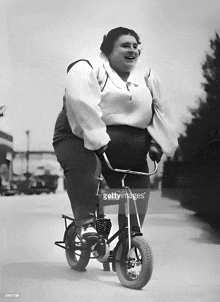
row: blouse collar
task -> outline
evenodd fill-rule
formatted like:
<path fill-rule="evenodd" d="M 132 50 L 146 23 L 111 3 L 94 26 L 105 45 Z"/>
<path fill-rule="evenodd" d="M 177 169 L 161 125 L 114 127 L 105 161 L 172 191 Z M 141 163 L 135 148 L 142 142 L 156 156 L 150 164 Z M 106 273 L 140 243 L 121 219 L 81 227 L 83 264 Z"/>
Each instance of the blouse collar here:
<path fill-rule="evenodd" d="M 109 61 L 107 57 L 101 52 L 100 56 L 103 62 L 104 67 L 110 78 L 114 84 L 116 86 L 121 89 L 124 88 L 126 88 L 127 85 L 130 84 L 138 85 L 137 81 L 135 81 L 134 76 L 130 74 L 126 82 L 122 80 L 120 76 L 112 69 L 109 63 Z"/>

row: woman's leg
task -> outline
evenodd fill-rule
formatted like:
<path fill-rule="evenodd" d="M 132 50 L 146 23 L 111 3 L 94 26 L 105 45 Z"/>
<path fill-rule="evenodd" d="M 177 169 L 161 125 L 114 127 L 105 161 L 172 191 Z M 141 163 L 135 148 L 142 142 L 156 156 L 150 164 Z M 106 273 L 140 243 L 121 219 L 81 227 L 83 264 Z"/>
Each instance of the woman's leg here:
<path fill-rule="evenodd" d="M 130 188 L 132 193 L 136 198 L 137 209 L 140 223 L 142 227 L 144 221 L 148 205 L 149 196 L 150 192 L 150 184 L 149 177 L 147 176 L 127 175 L 125 181 L 125 185 Z M 110 189 L 117 191 L 117 189 L 121 188 L 121 180 L 124 175 L 115 172 L 109 171 L 108 166 L 102 169 L 102 173 Z M 123 195 L 120 202 L 119 199 L 119 213 L 118 217 L 119 229 L 126 223 L 127 219 L 125 215 L 124 204 L 125 199 Z M 134 199 L 130 198 L 130 216 L 131 226 L 138 226 L 138 222 L 133 200 Z M 144 169 L 139 167 L 136 171 L 148 172 L 148 168 Z"/>
<path fill-rule="evenodd" d="M 57 159 L 64 171 L 67 192 L 70 200 L 73 213 L 77 226 L 82 226 L 91 223 L 95 222 L 95 215 L 96 205 L 98 201 L 98 197 L 96 196 L 97 184 L 98 184 L 97 179 L 99 173 L 97 170 L 97 162 L 98 160 L 94 152 L 85 149 L 83 144 L 83 140 L 76 138 L 72 138 L 74 139 L 67 140 L 60 143 L 54 147 Z"/>
<path fill-rule="evenodd" d="M 106 154 L 110 162 L 114 168 L 128 169 L 145 172 L 148 172 L 148 167 L 146 159 L 150 142 L 150 138 L 147 130 L 140 129 L 126 126 L 110 126 L 108 129 L 108 133 L 111 138 Z M 136 200 L 140 223 L 143 224 L 147 209 L 150 189 L 150 183 L 149 176 L 127 175 L 125 181 L 125 185 L 128 185 L 137 198 Z M 109 187 L 116 190 L 121 187 L 121 180 L 123 175 L 110 170 L 105 163 L 104 159 L 100 158 L 102 165 L 102 173 Z M 138 225 L 134 205 L 130 198 L 131 227 Z M 126 218 L 124 214 L 123 205 L 119 203 L 119 228 L 126 222 Z"/>

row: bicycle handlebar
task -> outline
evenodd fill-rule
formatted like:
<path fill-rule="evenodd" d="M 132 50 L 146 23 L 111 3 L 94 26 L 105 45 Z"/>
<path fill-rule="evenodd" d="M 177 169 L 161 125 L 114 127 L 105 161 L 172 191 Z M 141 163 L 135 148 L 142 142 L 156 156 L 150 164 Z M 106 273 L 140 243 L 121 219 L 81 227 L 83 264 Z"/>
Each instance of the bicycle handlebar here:
<path fill-rule="evenodd" d="M 104 153 L 103 152 L 103 156 L 108 167 L 112 170 L 119 173 L 129 174 L 140 175 L 148 176 L 152 175 L 156 173 L 158 169 L 158 165 L 156 161 L 154 161 L 154 171 L 152 172 L 147 172 L 149 173 L 137 171 L 133 171 L 129 169 L 128 170 L 118 169 L 113 168 L 110 163 L 108 159 L 106 154 Z"/>

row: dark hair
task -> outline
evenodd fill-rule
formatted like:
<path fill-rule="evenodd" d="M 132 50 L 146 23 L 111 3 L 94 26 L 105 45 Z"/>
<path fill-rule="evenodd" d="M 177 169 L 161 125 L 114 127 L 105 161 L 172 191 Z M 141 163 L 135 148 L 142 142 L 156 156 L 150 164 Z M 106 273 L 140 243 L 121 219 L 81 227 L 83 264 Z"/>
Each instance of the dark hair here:
<path fill-rule="evenodd" d="M 130 35 L 134 37 L 137 41 L 138 44 L 141 44 L 140 39 L 137 33 L 134 31 L 130 29 L 121 27 L 117 27 L 109 31 L 108 34 L 103 37 L 103 41 L 100 47 L 100 49 L 104 54 L 108 56 L 112 51 L 113 49 L 114 43 L 120 36 L 125 35 Z"/>

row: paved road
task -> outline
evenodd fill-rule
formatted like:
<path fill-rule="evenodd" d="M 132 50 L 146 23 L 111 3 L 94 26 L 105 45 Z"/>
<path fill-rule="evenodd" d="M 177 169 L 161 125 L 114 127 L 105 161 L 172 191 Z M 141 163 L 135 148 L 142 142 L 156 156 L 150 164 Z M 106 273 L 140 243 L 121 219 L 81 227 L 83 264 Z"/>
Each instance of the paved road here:
<path fill-rule="evenodd" d="M 148 214 L 144 225 L 143 232 L 153 251 L 154 257 L 154 270 L 151 280 L 145 288 L 139 291 L 124 288 L 120 284 L 114 272 L 104 272 L 100 263 L 93 259 L 89 264 L 87 272 L 81 273 L 72 271 L 68 266 L 65 259 L 64 251 L 53 244 L 57 240 L 62 238 L 64 226 L 61 214 L 71 214 L 69 203 L 65 193 L 59 193 L 52 195 L 0 197 L 1 247 L 0 257 L 1 271 L 1 284 L 0 292 L 2 301 L 31 302 L 61 302 L 78 301 L 82 302 L 111 301 L 172 302 L 220 302 L 220 236 L 218 232 L 214 231 L 205 223 L 196 218 L 193 213 L 181 208 L 177 202 L 161 197 L 159 191 L 154 191 L 151 195 Z M 110 215 L 112 222 L 116 221 L 116 216 Z M 8 294 L 16 294 L 18 297 L 10 298 Z"/>

